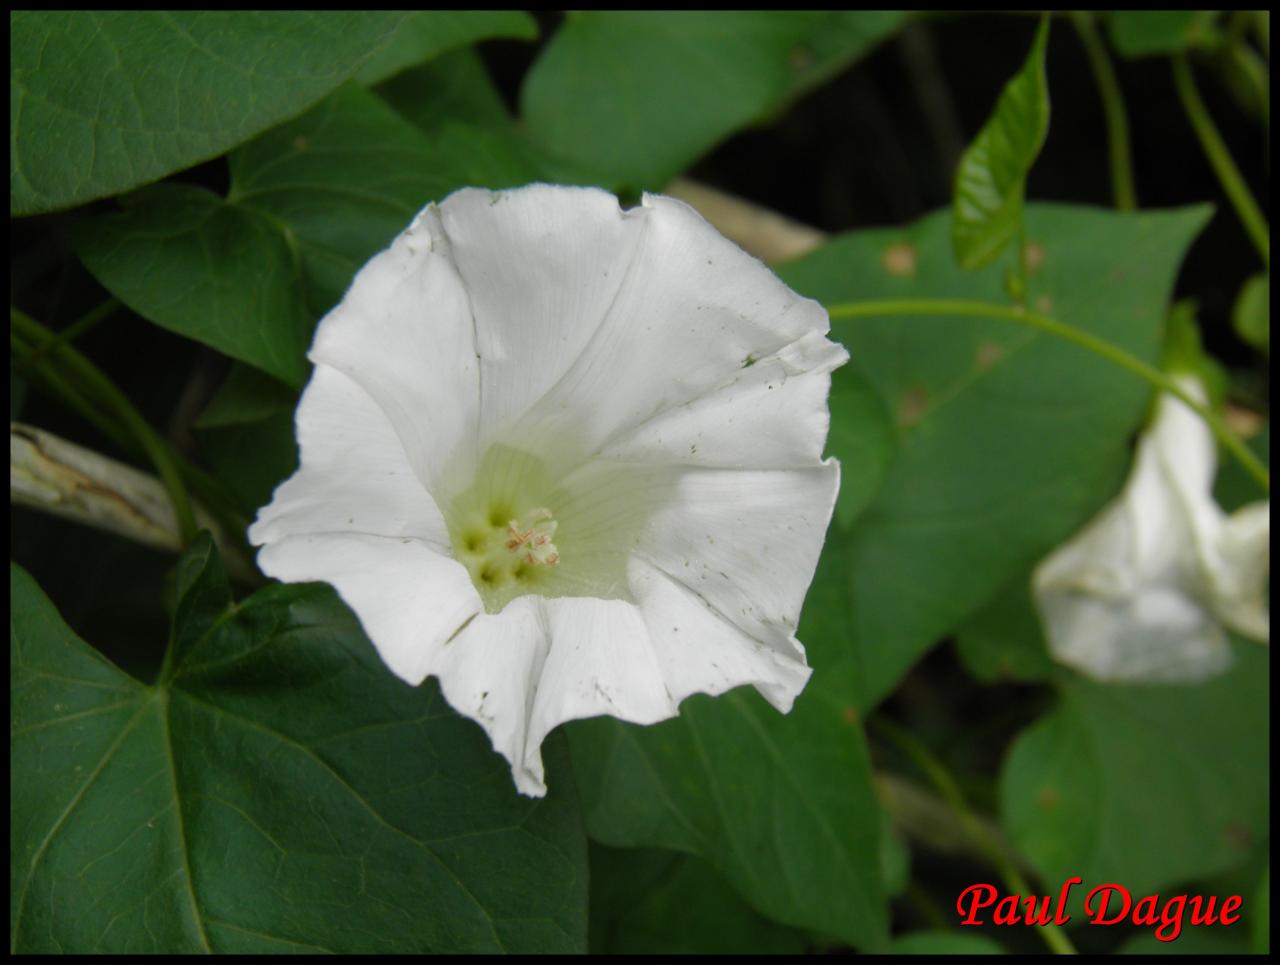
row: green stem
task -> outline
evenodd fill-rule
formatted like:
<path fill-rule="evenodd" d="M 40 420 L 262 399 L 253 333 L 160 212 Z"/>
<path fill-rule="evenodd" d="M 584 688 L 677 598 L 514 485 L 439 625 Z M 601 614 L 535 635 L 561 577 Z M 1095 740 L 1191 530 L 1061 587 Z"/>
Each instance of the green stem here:
<path fill-rule="evenodd" d="M 1112 362 L 1145 380 L 1158 389 L 1175 396 L 1200 416 L 1222 444 L 1251 476 L 1269 493 L 1269 471 L 1211 408 L 1198 402 L 1167 375 L 1117 346 L 1080 329 L 1057 320 L 1018 308 L 983 302 L 940 299 L 906 299 L 846 303 L 826 306 L 831 319 L 852 319 L 890 315 L 958 316 L 997 319 L 1007 321 L 1063 339 Z"/>
<path fill-rule="evenodd" d="M 1092 14 L 1086 11 L 1074 11 L 1071 16 L 1085 50 L 1102 102 L 1108 135 L 1109 158 L 1114 204 L 1120 211 L 1133 211 L 1138 209 L 1132 169 L 1128 118 L 1122 94 L 1111 61 L 1095 28 Z"/>
<path fill-rule="evenodd" d="M 1190 67 L 1184 54 L 1176 54 L 1172 61 L 1175 85 L 1189 120 L 1223 188 L 1265 264 L 1269 269 L 1269 227 L 1198 93 Z"/>
<path fill-rule="evenodd" d="M 113 298 L 108 298 L 85 314 L 69 326 L 57 333 L 50 339 L 19 360 L 17 364 L 20 371 L 34 366 L 63 345 L 68 345 L 115 312 L 121 307 L 121 303 Z"/>
<path fill-rule="evenodd" d="M 1025 895 L 1032 894 L 1028 882 L 1008 856 L 1005 846 L 990 835 L 970 809 L 954 778 L 941 762 L 921 743 L 907 731 L 877 715 L 868 720 L 869 730 L 896 746 L 917 765 L 952 809 L 966 832 L 996 870 L 1012 894 Z M 1076 950 L 1069 937 L 1055 922 L 1036 928 L 1050 950 L 1058 954 L 1075 954 Z"/>
<path fill-rule="evenodd" d="M 197 533 L 195 517 L 188 494 L 175 461 L 167 446 L 123 393 L 86 358 L 66 344 L 49 347 L 56 337 L 31 317 L 11 306 L 11 324 L 23 338 L 35 345 L 37 352 L 48 347 L 51 358 L 59 359 L 78 390 L 88 391 L 89 400 L 108 409 L 135 440 L 151 461 L 171 499 L 184 545 L 189 545 Z"/>
<path fill-rule="evenodd" d="M 23 370 L 23 378 L 33 378 L 66 405 L 118 445 L 129 451 L 137 450 L 131 437 L 121 431 L 115 422 L 99 407 L 94 405 L 76 390 L 74 386 L 60 375 L 47 359 L 36 359 L 40 346 L 27 342 L 11 329 L 11 351 Z"/>

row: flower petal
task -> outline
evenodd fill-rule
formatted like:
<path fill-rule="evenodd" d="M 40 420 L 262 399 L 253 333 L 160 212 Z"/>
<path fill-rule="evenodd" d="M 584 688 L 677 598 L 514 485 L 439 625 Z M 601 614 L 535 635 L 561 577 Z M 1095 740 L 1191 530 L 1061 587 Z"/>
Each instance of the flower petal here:
<path fill-rule="evenodd" d="M 1226 625 L 1247 638 L 1269 644 L 1269 608 L 1267 595 L 1269 578 L 1270 504 L 1266 501 L 1251 504 L 1240 509 L 1229 518 L 1223 528 L 1217 554 L 1220 564 L 1211 570 L 1209 576 L 1215 612 Z"/>
<path fill-rule="evenodd" d="M 685 404 L 667 409 L 615 438 L 600 454 L 602 458 L 638 462 L 678 462 L 710 467 L 770 469 L 812 465 L 820 461 L 829 425 L 828 397 L 832 371 L 849 359 L 843 347 L 812 331 L 765 358 L 745 360 L 729 382 Z"/>
<path fill-rule="evenodd" d="M 499 615 L 480 614 L 442 650 L 430 671 L 440 676 L 444 694 L 456 711 L 477 721 L 487 730 L 494 747 L 510 762 L 518 790 L 534 797 L 546 793 L 540 748 L 547 735 L 562 722 L 605 714 L 646 725 L 675 715 L 677 705 L 667 690 L 644 623 L 635 605 L 618 600 L 524 596 L 513 601 Z"/>
<path fill-rule="evenodd" d="M 699 596 L 645 560 L 633 559 L 630 569 L 630 584 L 649 632 L 652 646 L 668 690 L 677 703 L 694 693 L 717 695 L 744 684 L 752 684 L 779 711 L 786 714 L 813 672 L 804 662 L 804 648 L 792 637 L 790 653 L 753 639 L 721 616 Z"/>
<path fill-rule="evenodd" d="M 1232 654 L 1221 622 L 1256 639 L 1266 640 L 1270 631 L 1264 591 L 1269 567 L 1269 503 L 1247 508 L 1228 520 L 1210 493 L 1217 458 L 1209 428 L 1185 403 L 1168 394 L 1161 397 L 1152 427 L 1139 441 L 1133 467 L 1121 495 L 1079 534 L 1044 560 L 1033 574 L 1033 588 L 1050 650 L 1057 660 L 1099 679 L 1120 681 L 1200 681 L 1218 673 L 1231 664 Z M 1193 397 L 1203 401 L 1207 395 L 1198 380 L 1182 377 L 1178 383 Z"/>
<path fill-rule="evenodd" d="M 1197 682 L 1214 676 L 1226 669 L 1234 659 L 1225 635 L 1212 616 L 1179 586 L 1145 585 L 1135 595 L 1111 597 L 1056 588 L 1038 595 L 1037 600 L 1055 659 L 1096 679 L 1117 682 Z"/>
<path fill-rule="evenodd" d="M 820 304 L 800 296 L 783 284 L 766 266 L 717 233 L 689 206 L 670 198 L 646 195 L 642 207 L 620 215 L 643 228 L 620 285 L 590 339 L 584 342 L 577 357 L 508 431 L 511 437 L 573 440 L 573 449 L 562 453 L 560 459 L 574 465 L 606 447 L 612 440 L 660 414 L 722 388 L 749 360 L 770 358 L 809 333 L 826 334 L 830 324 Z M 616 249 L 592 255 L 599 271 L 617 272 Z M 825 422 L 805 426 L 808 444 L 825 434 Z M 578 267 L 561 254 L 554 262 Z M 557 367 L 563 363 L 565 354 L 556 352 Z M 490 382 L 485 382 L 486 410 Z"/>
<path fill-rule="evenodd" d="M 264 573 L 285 582 L 323 581 L 331 584 L 355 613 L 386 664 L 401 678 L 417 686 L 430 672 L 438 650 L 483 607 L 464 566 L 438 553 L 426 543 L 412 539 L 391 539 L 354 533 L 315 533 L 291 536 L 271 542 L 259 551 L 258 562 Z"/>
<path fill-rule="evenodd" d="M 393 425 L 411 465 L 425 485 L 435 487 L 447 468 L 451 475 L 467 475 L 474 465 L 479 379 L 472 314 L 467 291 L 457 273 L 447 243 L 441 242 L 436 209 L 428 206 L 390 247 L 362 267 L 341 303 L 320 322 L 309 358 L 342 371 L 374 399 Z"/>
<path fill-rule="evenodd" d="M 541 796 L 546 793 L 539 744 L 528 754 L 529 714 L 547 656 L 549 641 L 538 596 L 523 596 L 512 601 L 498 615 L 478 614 L 457 637 L 439 650 L 429 671 L 440 679 L 443 694 L 453 710 L 477 722 L 485 729 L 495 750 L 503 755 L 511 766 L 516 786 L 525 795 Z"/>
<path fill-rule="evenodd" d="M 598 189 L 534 185 L 501 193 L 469 188 L 452 193 L 439 207 L 439 227 L 471 297 L 482 392 L 480 419 L 482 448 L 492 441 L 516 441 L 497 437 L 564 376 L 595 335 L 616 296 L 641 237 L 644 219 L 621 211 L 614 196 Z"/>
<path fill-rule="evenodd" d="M 578 470 L 563 484 L 568 499 L 560 508 L 565 545 L 579 548 L 590 567 L 603 573 L 606 553 L 631 550 L 695 593 L 746 635 L 785 653 L 793 653 L 792 642 L 803 600 L 813 575 L 838 488 L 839 466 L 831 459 L 822 465 L 792 470 L 723 470 L 674 465 L 627 464 L 598 461 Z M 571 578 L 579 562 L 566 553 L 560 565 Z"/>
<path fill-rule="evenodd" d="M 350 532 L 389 537 L 416 537 L 444 549 L 449 541 L 442 514 L 409 464 L 404 447 L 384 413 L 361 388 L 337 370 L 321 364 L 315 369 L 298 407 L 296 421 L 301 466 L 296 473 L 276 489 L 272 503 L 261 510 L 249 531 L 249 540 L 257 546 L 292 535 L 325 532 Z"/>

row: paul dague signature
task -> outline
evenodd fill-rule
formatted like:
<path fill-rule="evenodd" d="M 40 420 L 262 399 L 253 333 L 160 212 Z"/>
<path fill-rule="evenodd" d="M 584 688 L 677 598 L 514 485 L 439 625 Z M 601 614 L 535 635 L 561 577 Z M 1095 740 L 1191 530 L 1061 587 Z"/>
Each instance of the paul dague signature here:
<path fill-rule="evenodd" d="M 1135 902 L 1128 889 L 1116 883 L 1105 883 L 1092 888 L 1085 897 L 1084 910 L 1091 924 L 1108 926 L 1127 921 L 1139 926 L 1155 927 L 1155 937 L 1161 941 L 1172 941 L 1180 935 L 1184 925 L 1231 925 L 1239 921 L 1242 898 L 1236 894 L 1220 900 L 1217 896 L 1174 895 L 1161 902 L 1159 894 L 1146 895 Z M 1050 896 L 1023 896 L 1012 894 L 1001 898 L 996 887 L 985 882 L 966 887 L 958 897 L 956 906 L 962 925 L 982 925 L 987 922 L 979 914 L 992 908 L 991 921 L 997 925 L 1066 925 L 1072 918 L 1065 910 L 1071 888 L 1082 883 L 1082 878 L 1072 877 L 1064 883 L 1054 903 Z M 1119 910 L 1111 910 L 1113 896 L 1119 899 Z"/>

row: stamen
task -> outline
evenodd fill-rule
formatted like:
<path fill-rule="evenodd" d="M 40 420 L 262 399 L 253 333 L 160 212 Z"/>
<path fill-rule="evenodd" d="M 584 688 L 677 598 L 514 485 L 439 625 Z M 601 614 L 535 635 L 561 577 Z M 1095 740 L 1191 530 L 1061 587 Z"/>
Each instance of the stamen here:
<path fill-rule="evenodd" d="M 559 561 L 559 555 L 552 539 L 558 524 L 547 508 L 537 508 L 526 514 L 523 522 L 513 519 L 508 522 L 506 548 L 528 564 L 535 565 L 555 566 Z"/>

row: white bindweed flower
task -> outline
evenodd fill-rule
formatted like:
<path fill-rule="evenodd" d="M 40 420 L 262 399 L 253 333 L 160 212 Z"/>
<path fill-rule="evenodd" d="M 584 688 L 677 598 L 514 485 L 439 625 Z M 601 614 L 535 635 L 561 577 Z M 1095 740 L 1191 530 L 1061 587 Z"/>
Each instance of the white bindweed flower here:
<path fill-rule="evenodd" d="M 328 581 L 352 608 L 390 669 L 411 684 L 436 675 L 451 706 L 483 725 L 525 794 L 545 794 L 541 743 L 560 722 L 604 714 L 644 724 L 670 718 L 684 697 L 752 684 L 784 714 L 811 674 L 794 632 L 834 505 L 839 465 L 822 460 L 831 372 L 848 358 L 843 348 L 825 339 L 829 320 L 821 305 L 797 295 L 680 201 L 653 195 L 626 212 L 601 190 L 536 185 L 512 191 L 463 190 L 423 210 L 404 233 L 360 270 L 342 302 L 320 322 L 309 356 L 316 366 L 296 413 L 302 467 L 279 487 L 250 530 L 264 572 L 283 581 Z"/>
<path fill-rule="evenodd" d="M 1096 678 L 1115 681 L 1198 681 L 1217 674 L 1230 665 L 1232 653 L 1222 625 L 1261 642 L 1269 641 L 1269 612 L 1266 595 L 1269 572 L 1269 501 L 1250 504 L 1228 517 L 1212 498 L 1216 454 L 1214 438 L 1202 419 L 1180 400 L 1166 393 L 1160 398 L 1153 426 L 1139 441 L 1134 464 L 1122 494 L 1074 538 L 1038 565 L 1032 584 L 1051 652 L 1058 660 Z M 1178 377 L 1179 386 L 1199 401 L 1206 399 L 1203 387 L 1194 377 Z"/>

